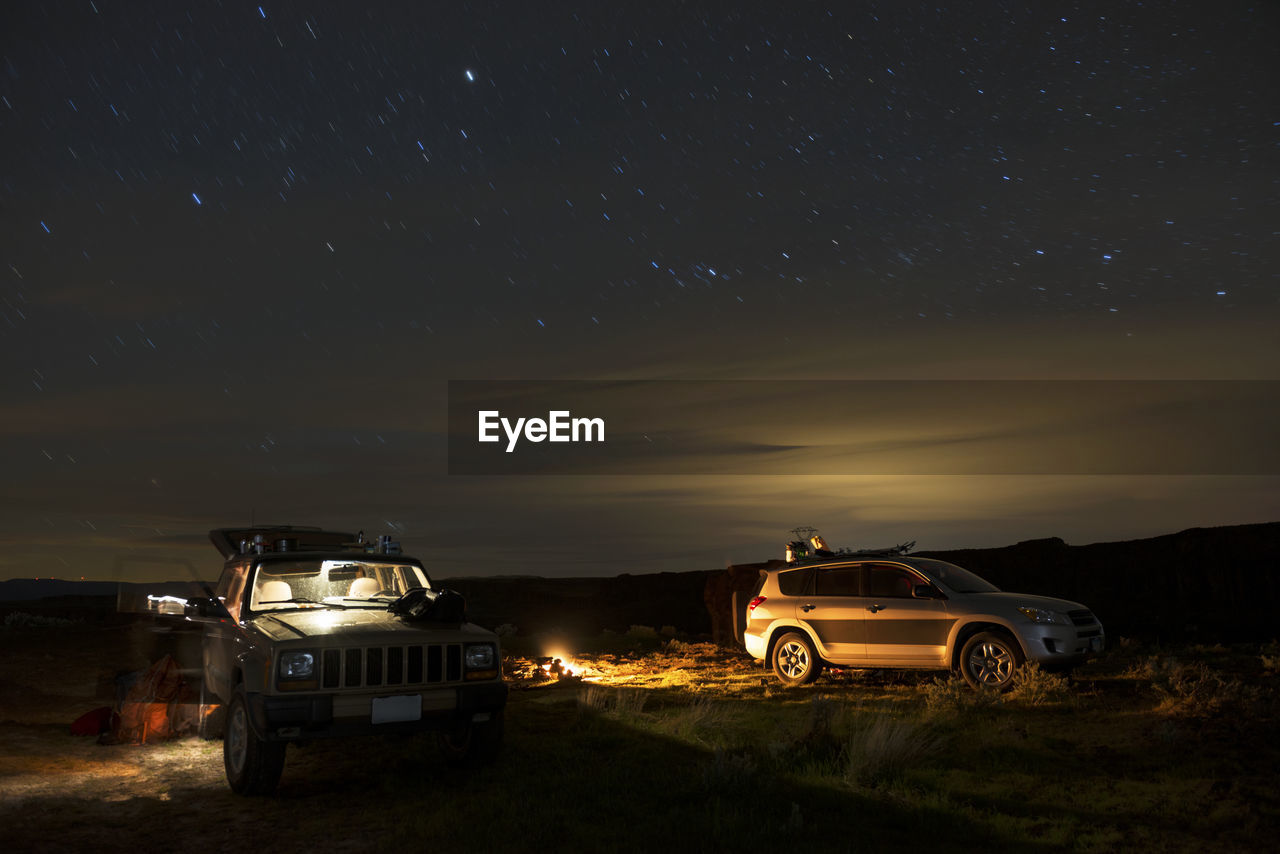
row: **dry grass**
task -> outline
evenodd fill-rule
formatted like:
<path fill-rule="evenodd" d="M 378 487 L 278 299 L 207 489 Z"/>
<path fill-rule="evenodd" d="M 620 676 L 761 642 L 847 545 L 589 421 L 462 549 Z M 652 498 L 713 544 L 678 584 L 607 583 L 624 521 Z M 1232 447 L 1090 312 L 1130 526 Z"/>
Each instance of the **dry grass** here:
<path fill-rule="evenodd" d="M 1129 651 L 1085 669 L 1069 689 L 1037 673 L 1008 695 L 972 691 L 959 680 L 914 674 L 851 674 L 785 690 L 745 656 L 706 644 L 669 640 L 646 653 L 575 654 L 590 679 L 513 678 L 506 750 L 497 765 L 460 776 L 444 768 L 429 739 L 374 738 L 290 748 L 278 797 L 246 800 L 230 794 L 223 779 L 219 743 L 191 739 L 160 745 L 104 747 L 67 735 L 66 724 L 81 712 L 110 701 L 110 675 L 148 661 L 136 636 L 84 627 L 9 632 L 0 666 L 0 812 L 7 850 L 132 850 L 171 847 L 176 839 L 229 848 L 270 827 L 273 850 L 384 850 L 430 843 L 433 850 L 644 850 L 652 840 L 635 831 L 658 815 L 674 830 L 661 843 L 672 850 L 740 850 L 753 844 L 783 848 L 802 833 L 810 850 L 843 850 L 853 825 L 880 846 L 980 850 L 1262 850 L 1280 831 L 1273 770 L 1280 757 L 1265 735 L 1275 729 L 1277 677 L 1259 657 L 1280 655 L 1276 648 L 1184 650 L 1182 658 Z"/>
<path fill-rule="evenodd" d="M 1007 693 L 1009 699 L 1031 706 L 1039 706 L 1064 702 L 1071 697 L 1070 687 L 1067 677 L 1046 671 L 1034 663 L 1029 663 L 1018 669 L 1014 677 L 1013 685 Z"/>
<path fill-rule="evenodd" d="M 959 676 L 953 674 L 945 678 L 937 678 L 930 682 L 925 683 L 919 688 L 927 710 L 934 714 L 945 714 L 977 709 L 988 709 L 1001 706 L 1005 696 L 994 690 L 984 688 L 976 690 L 972 688 Z"/>
<path fill-rule="evenodd" d="M 943 739 L 928 723 L 886 715 L 875 715 L 862 718 L 854 727 L 846 740 L 842 763 L 843 778 L 848 784 L 875 786 L 900 779 L 905 771 L 938 752 Z"/>
<path fill-rule="evenodd" d="M 580 708 L 597 713 L 615 715 L 621 717 L 633 717 L 642 713 L 647 700 L 647 692 L 633 688 L 612 688 L 600 685 L 587 685 L 578 695 L 577 701 Z"/>

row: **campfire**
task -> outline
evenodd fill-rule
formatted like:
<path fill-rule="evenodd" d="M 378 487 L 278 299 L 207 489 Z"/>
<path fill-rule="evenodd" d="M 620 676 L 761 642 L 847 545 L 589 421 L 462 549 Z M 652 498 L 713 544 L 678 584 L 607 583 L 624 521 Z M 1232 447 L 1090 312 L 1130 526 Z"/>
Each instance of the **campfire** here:
<path fill-rule="evenodd" d="M 550 650 L 545 655 L 529 658 L 516 658 L 511 663 L 509 673 L 517 679 L 531 681 L 535 683 L 594 681 L 603 677 L 604 673 L 600 669 L 574 657 L 562 650 Z"/>
<path fill-rule="evenodd" d="M 558 680 L 575 679 L 580 680 L 586 678 L 587 668 L 565 653 L 557 651 L 536 660 L 538 668 L 544 677 Z"/>

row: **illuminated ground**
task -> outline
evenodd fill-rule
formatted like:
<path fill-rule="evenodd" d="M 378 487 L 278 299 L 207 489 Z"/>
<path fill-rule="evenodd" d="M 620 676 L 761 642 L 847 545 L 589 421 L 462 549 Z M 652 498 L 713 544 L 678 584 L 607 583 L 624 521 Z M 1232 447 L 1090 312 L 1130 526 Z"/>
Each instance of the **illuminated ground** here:
<path fill-rule="evenodd" d="M 114 672 L 144 665 L 151 638 L 136 629 L 82 626 L 63 629 L 4 630 L 0 672 L 0 817 L 8 850 L 150 850 L 178 844 L 184 849 L 270 846 L 273 851 L 476 850 L 742 851 L 744 846 L 784 847 L 803 837 L 809 850 L 885 850 L 926 846 L 940 850 L 1263 850 L 1278 829 L 1274 771 L 1280 755 L 1265 734 L 1274 732 L 1277 649 L 1121 649 L 1083 674 L 1075 685 L 993 702 L 925 674 L 845 673 L 800 690 L 786 690 L 742 654 L 655 636 L 598 638 L 592 655 L 516 638 L 506 664 L 512 680 L 507 745 L 498 764 L 460 773 L 445 768 L 429 738 L 375 738 L 291 748 L 277 798 L 244 799 L 229 793 L 222 775 L 220 743 L 191 738 L 142 746 L 103 746 L 68 734 L 67 724 L 80 713 L 110 700 Z M 547 675 L 549 653 L 561 659 L 562 678 Z"/>

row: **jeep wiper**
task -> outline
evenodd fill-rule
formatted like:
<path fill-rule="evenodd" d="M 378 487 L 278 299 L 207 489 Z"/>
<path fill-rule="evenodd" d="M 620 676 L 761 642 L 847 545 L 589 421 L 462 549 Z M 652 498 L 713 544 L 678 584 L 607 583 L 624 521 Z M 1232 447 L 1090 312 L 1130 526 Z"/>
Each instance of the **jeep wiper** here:
<path fill-rule="evenodd" d="M 342 609 L 345 609 L 347 606 L 332 602 L 323 602 L 305 597 L 293 597 L 288 599 L 264 601 L 258 603 L 259 605 L 280 604 L 289 604 L 293 603 L 302 604 L 311 604 L 320 605 Z"/>

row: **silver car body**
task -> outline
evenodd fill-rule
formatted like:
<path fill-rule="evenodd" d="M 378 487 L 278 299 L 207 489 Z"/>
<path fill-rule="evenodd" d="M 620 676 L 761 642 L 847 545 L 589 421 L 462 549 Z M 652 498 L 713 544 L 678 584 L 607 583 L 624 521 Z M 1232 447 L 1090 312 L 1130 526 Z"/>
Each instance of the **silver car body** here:
<path fill-rule="evenodd" d="M 1079 603 L 1048 597 L 1002 592 L 974 574 L 946 562 L 919 557 L 870 555 L 800 563 L 761 572 L 762 582 L 746 616 L 743 638 L 747 650 L 755 659 L 767 661 L 778 638 L 793 630 L 806 634 L 820 659 L 828 664 L 852 668 L 901 668 L 946 669 L 957 667 L 959 652 L 969 638 L 982 631 L 1002 631 L 1017 640 L 1025 659 L 1048 669 L 1068 669 L 1105 646 L 1104 629 L 1090 610 Z"/>

